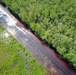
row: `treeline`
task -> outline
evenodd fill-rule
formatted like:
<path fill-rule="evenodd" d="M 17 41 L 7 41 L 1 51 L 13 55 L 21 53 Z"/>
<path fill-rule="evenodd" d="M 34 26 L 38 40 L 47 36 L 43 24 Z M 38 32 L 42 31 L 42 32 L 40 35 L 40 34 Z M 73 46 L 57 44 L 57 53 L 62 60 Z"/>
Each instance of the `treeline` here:
<path fill-rule="evenodd" d="M 37 33 L 50 44 L 52 44 L 63 57 L 67 59 L 71 62 L 72 62 L 74 67 L 76 68 L 76 0 L 41 0 L 43 1 L 39 0 L 6 0 L 8 1 L 4 0 L 3 1 L 12 11 L 13 9 L 13 12 L 19 15 L 22 20 L 23 21 L 30 25 L 30 26 L 34 32 L 35 31 Z"/>

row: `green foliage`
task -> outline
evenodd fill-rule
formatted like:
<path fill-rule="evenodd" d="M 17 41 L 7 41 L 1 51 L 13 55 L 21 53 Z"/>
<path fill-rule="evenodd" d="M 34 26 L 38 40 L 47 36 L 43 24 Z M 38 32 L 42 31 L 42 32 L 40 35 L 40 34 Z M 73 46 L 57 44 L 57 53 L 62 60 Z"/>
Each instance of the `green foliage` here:
<path fill-rule="evenodd" d="M 27 50 L 21 45 L 20 44 L 17 40 L 14 39 L 16 38 L 14 38 L 3 28 L 1 24 L 0 25 L 0 75 L 48 75 L 48 74 L 47 70 L 43 67 L 42 66 L 32 55 L 33 54 L 29 54 L 31 53 Z M 8 34 L 8 37 L 5 35 Z"/>
<path fill-rule="evenodd" d="M 76 56 L 75 53 L 73 57 L 72 55 L 71 57 L 71 54 L 73 55 L 73 53 L 72 53 L 69 52 L 73 50 L 76 52 L 76 0 L 41 0 L 43 1 L 39 0 L 21 0 L 23 1 L 17 0 L 7 0 L 9 1 L 3 0 L 4 3 L 8 6 L 14 11 L 15 11 L 15 13 L 19 15 L 23 21 L 29 24 L 32 29 L 33 30 L 37 33 L 44 39 L 47 41 L 48 41 L 48 43 L 53 45 L 61 55 L 67 59 L 72 62 L 76 69 L 76 63 L 73 62 L 76 60 L 72 59 L 72 58 Z"/>

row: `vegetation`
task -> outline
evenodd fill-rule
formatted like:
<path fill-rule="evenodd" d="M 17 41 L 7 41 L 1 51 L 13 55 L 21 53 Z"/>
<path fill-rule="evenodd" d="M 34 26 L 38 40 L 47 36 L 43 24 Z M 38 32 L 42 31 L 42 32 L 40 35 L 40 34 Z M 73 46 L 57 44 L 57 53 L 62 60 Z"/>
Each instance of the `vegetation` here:
<path fill-rule="evenodd" d="M 33 30 L 37 33 L 50 44 L 52 44 L 63 57 L 67 59 L 71 62 L 72 62 L 74 67 L 76 68 L 76 58 L 75 60 L 76 56 L 76 0 L 41 0 L 43 1 L 39 0 L 6 0 L 8 1 L 4 0 L 2 1 L 8 6 L 9 6 L 10 9 L 14 11 L 13 12 L 19 15 L 22 20 L 23 21 L 29 24 L 32 29 Z"/>
<path fill-rule="evenodd" d="M 1 24 L 0 25 L 0 75 L 48 75 L 48 73 L 44 67 L 42 67 L 40 63 L 30 54 L 28 50 L 27 50 L 21 45 L 20 44 L 20 43 L 16 40 L 3 28 Z"/>

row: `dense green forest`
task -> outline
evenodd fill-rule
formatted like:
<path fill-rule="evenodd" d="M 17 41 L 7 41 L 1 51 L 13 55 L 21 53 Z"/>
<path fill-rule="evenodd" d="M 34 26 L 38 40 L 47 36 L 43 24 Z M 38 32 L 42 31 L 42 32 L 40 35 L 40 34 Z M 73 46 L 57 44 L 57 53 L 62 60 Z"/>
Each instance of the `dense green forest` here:
<path fill-rule="evenodd" d="M 58 52 L 65 58 L 69 60 L 71 62 L 72 62 L 74 67 L 76 68 L 76 0 L 3 0 L 3 1 L 14 13 L 18 14 L 18 16 L 23 20 L 21 21 L 25 22 L 30 25 L 31 29 L 40 35 L 41 38 L 45 39 L 48 43 L 53 45 L 53 47 L 55 47 Z"/>
<path fill-rule="evenodd" d="M 0 25 L 0 75 L 49 75 L 47 70 L 33 57 L 31 53 L 27 50 L 14 38 L 3 28 L 1 24 Z"/>

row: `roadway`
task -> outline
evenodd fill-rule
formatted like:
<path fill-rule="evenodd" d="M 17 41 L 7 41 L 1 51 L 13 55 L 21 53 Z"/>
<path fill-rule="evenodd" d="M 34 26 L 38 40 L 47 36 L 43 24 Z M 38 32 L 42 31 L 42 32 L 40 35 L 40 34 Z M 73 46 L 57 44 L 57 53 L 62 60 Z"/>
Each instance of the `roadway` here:
<path fill-rule="evenodd" d="M 0 21 L 2 24 L 10 34 L 14 36 L 27 50 L 29 50 L 38 61 L 51 73 L 54 75 L 76 75 L 76 72 L 75 72 L 67 66 L 67 64 L 59 58 L 58 57 L 54 51 L 50 49 L 46 46 L 45 45 L 45 44 L 38 39 L 35 35 L 30 32 L 30 30 L 29 30 L 25 27 L 24 26 L 24 25 L 17 20 L 11 13 L 4 8 L 5 7 L 0 6 L 0 11 L 3 11 L 1 12 L 0 13 Z M 53 69 L 57 71 L 53 71 L 52 72 L 52 68 L 55 68 Z M 49 63 L 50 67 L 50 68 L 47 67 Z M 48 60 L 50 62 L 47 62 Z M 45 65 L 46 62 L 47 65 Z M 47 58 L 47 61 L 46 60 Z"/>

